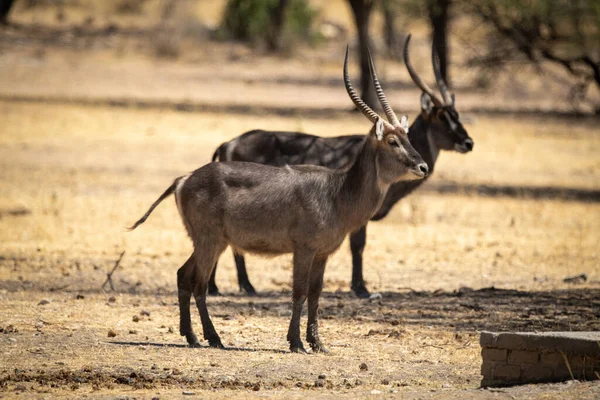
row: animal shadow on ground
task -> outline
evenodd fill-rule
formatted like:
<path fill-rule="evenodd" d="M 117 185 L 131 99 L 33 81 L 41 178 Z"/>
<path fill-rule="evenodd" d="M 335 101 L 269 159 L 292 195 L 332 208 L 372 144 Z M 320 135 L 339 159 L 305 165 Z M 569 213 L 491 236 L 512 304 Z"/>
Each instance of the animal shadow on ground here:
<path fill-rule="evenodd" d="M 583 288 L 540 291 L 525 291 L 490 288 L 477 290 L 465 289 L 451 292 L 441 291 L 426 291 L 384 292 L 382 299 L 367 301 L 355 298 L 350 292 L 323 293 L 321 304 L 321 317 L 327 325 L 336 321 L 355 321 L 360 324 L 369 323 L 389 325 L 390 330 L 400 330 L 407 326 L 433 326 L 444 330 L 467 331 L 589 331 L 600 330 L 600 290 Z M 215 318 L 227 318 L 243 315 L 258 319 L 265 317 L 279 317 L 285 326 L 289 317 L 289 292 L 269 292 L 245 301 L 226 296 L 209 299 L 209 309 Z M 186 348 L 186 344 L 167 344 L 151 342 L 111 341 L 112 344 L 124 346 L 150 346 Z M 288 352 L 276 349 L 227 347 L 227 351 L 233 351 L 286 353 Z"/>
<path fill-rule="evenodd" d="M 149 342 L 131 341 L 110 341 L 106 343 L 123 346 L 131 346 L 135 347 L 140 346 L 162 347 L 181 348 L 189 348 L 188 344 L 180 343 L 182 344 L 166 343 Z M 221 350 L 228 351 L 234 351 L 257 352 L 269 352 L 283 354 L 287 354 L 290 352 L 276 349 L 258 348 L 245 348 L 228 346 Z M 201 344 L 199 347 L 202 348 L 211 348 L 210 346 Z"/>
<path fill-rule="evenodd" d="M 545 330 L 557 331 L 572 330 L 600 330 L 600 290 L 583 288 L 540 291 L 525 291 L 490 288 L 477 290 L 465 289 L 451 292 L 441 291 L 426 291 L 386 292 L 382 293 L 382 299 L 367 301 L 355 298 L 351 293 L 324 293 L 321 302 L 321 317 L 326 320 L 342 320 L 347 319 L 367 322 L 388 323 L 394 326 L 411 325 L 436 326 L 443 329 L 466 330 L 522 331 Z M 286 307 L 289 297 L 288 293 L 270 293 L 254 298 L 248 302 L 235 302 L 220 298 L 209 299 L 209 307 L 215 315 L 244 314 L 251 310 L 259 310 L 261 316 L 280 316 L 282 307 Z"/>

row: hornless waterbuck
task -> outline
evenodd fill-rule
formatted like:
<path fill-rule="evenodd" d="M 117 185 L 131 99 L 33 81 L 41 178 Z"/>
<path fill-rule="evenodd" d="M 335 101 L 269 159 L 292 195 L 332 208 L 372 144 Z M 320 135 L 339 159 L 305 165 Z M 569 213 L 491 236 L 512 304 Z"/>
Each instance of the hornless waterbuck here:
<path fill-rule="evenodd" d="M 278 166 L 302 164 L 321 165 L 330 168 L 341 168 L 350 164 L 360 150 L 364 135 L 355 135 L 325 138 L 296 132 L 280 132 L 253 130 L 221 145 L 214 154 L 213 160 L 230 161 L 249 161 Z M 474 144 L 459 119 L 454 102 L 454 95 L 450 94 L 440 72 L 438 57 L 432 45 L 432 63 L 436 79 L 442 95 L 442 99 L 435 95 L 433 91 L 418 75 L 410 62 L 409 51 L 410 35 L 408 35 L 404 46 L 404 60 L 409 73 L 415 84 L 422 90 L 421 101 L 421 113 L 411 126 L 408 135 L 411 143 L 427 163 L 431 175 L 440 150 L 452 150 L 462 153 L 471 151 Z M 366 298 L 370 296 L 363 279 L 363 252 L 366 242 L 366 224 L 350 234 L 350 243 L 353 267 L 351 288 L 358 297 Z M 371 220 L 379 220 L 386 216 L 393 206 L 397 202 L 423 183 L 423 180 L 397 182 L 391 186 L 381 207 Z M 246 269 L 244 256 L 234 252 L 240 290 L 252 294 L 257 293 L 249 280 Z M 215 282 L 216 267 L 209 283 L 209 294 L 219 294 Z"/>
<path fill-rule="evenodd" d="M 327 351 L 319 338 L 317 316 L 319 298 L 322 290 L 324 269 L 328 256 L 339 247 L 347 234 L 365 225 L 379 208 L 390 186 L 398 181 L 424 178 L 428 172 L 428 166 L 410 143 L 407 135 L 408 125 L 406 116 L 400 122 L 387 102 L 376 76 L 371 60 L 372 78 L 389 123 L 384 121 L 362 101 L 353 88 L 348 77 L 348 49 L 346 49 L 344 68 L 344 80 L 347 92 L 354 103 L 374 125 L 363 140 L 355 160 L 346 170 L 336 170 L 306 165 L 281 168 L 254 163 L 238 162 L 213 162 L 177 179 L 154 203 L 142 218 L 133 225 L 132 230 L 145 221 L 158 204 L 173 193 L 180 214 L 194 247 L 194 252 L 177 273 L 178 292 L 180 312 L 180 332 L 194 348 L 200 345 L 192 329 L 190 313 L 190 300 L 193 293 L 202 322 L 204 337 L 211 347 L 224 347 L 208 315 L 206 296 L 209 279 L 220 255 L 229 245 L 239 254 L 247 252 L 269 255 L 293 253 L 293 309 L 287 337 L 292 352 L 305 352 L 300 336 L 300 318 L 304 302 L 308 297 L 308 322 L 306 339 L 315 353 Z"/>

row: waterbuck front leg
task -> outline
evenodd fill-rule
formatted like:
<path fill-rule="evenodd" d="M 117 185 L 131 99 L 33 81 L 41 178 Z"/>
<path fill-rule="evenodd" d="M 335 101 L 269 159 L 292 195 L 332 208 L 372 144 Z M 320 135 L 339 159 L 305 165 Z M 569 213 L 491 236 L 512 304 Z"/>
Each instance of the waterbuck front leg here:
<path fill-rule="evenodd" d="M 253 296 L 257 294 L 256 290 L 250 282 L 248 276 L 245 263 L 245 259 L 243 255 L 239 254 L 234 251 L 234 258 L 236 266 L 238 278 L 238 282 L 240 290 L 240 292 L 245 291 L 249 295 Z"/>
<path fill-rule="evenodd" d="M 177 272 L 177 278 L 178 294 L 180 317 L 180 335 L 185 336 L 190 347 L 199 347 L 200 344 L 193 330 L 190 312 L 190 302 L 192 293 L 196 282 L 194 272 L 195 262 L 192 255 Z"/>
<path fill-rule="evenodd" d="M 302 353 L 306 353 L 300 338 L 300 321 L 303 305 L 307 297 L 309 282 L 309 276 L 315 253 L 313 250 L 303 249 L 294 251 L 293 260 L 293 270 L 292 315 L 287 335 L 287 339 L 290 344 L 290 348 L 291 352 Z"/>
<path fill-rule="evenodd" d="M 327 257 L 322 258 L 315 258 L 310 271 L 308 295 L 308 315 L 307 334 L 306 338 L 314 353 L 320 352 L 325 353 L 329 353 L 328 349 L 321 342 L 318 331 L 318 315 L 319 299 L 322 291 L 323 283 L 323 278 Z"/>
<path fill-rule="evenodd" d="M 369 298 L 370 294 L 365 285 L 363 277 L 363 253 L 366 243 L 366 225 L 358 230 L 350 234 L 350 244 L 352 256 L 352 275 L 351 288 L 357 297 L 362 298 Z"/>

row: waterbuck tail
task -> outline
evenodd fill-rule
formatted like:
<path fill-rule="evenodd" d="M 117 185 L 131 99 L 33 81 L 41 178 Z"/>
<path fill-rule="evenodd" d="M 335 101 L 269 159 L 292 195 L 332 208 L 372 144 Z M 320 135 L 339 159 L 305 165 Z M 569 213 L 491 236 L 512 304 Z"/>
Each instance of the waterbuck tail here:
<path fill-rule="evenodd" d="M 151 206 L 145 214 L 132 226 L 126 229 L 130 231 L 135 229 L 140 225 L 146 221 L 146 220 L 156 207 L 166 198 L 175 192 L 177 185 L 181 178 L 182 177 L 178 177 L 173 183 Z"/>

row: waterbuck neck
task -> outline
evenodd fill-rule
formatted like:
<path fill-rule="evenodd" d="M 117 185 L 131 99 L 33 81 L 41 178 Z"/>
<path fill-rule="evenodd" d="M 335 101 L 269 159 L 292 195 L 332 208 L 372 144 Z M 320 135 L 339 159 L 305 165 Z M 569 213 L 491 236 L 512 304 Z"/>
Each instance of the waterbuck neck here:
<path fill-rule="evenodd" d="M 347 171 L 344 176 L 340 191 L 340 198 L 339 209 L 341 214 L 346 216 L 342 220 L 347 221 L 348 228 L 355 229 L 365 224 L 368 220 L 379 208 L 390 185 L 383 182 L 379 177 L 377 161 L 377 153 L 373 142 L 374 138 L 368 137 L 363 144 L 361 149 L 354 163 Z"/>
<path fill-rule="evenodd" d="M 413 123 L 410 127 L 408 135 L 412 145 L 427 164 L 429 168 L 429 177 L 432 173 L 439 154 L 439 150 L 436 145 L 431 130 L 431 124 L 420 115 Z"/>

